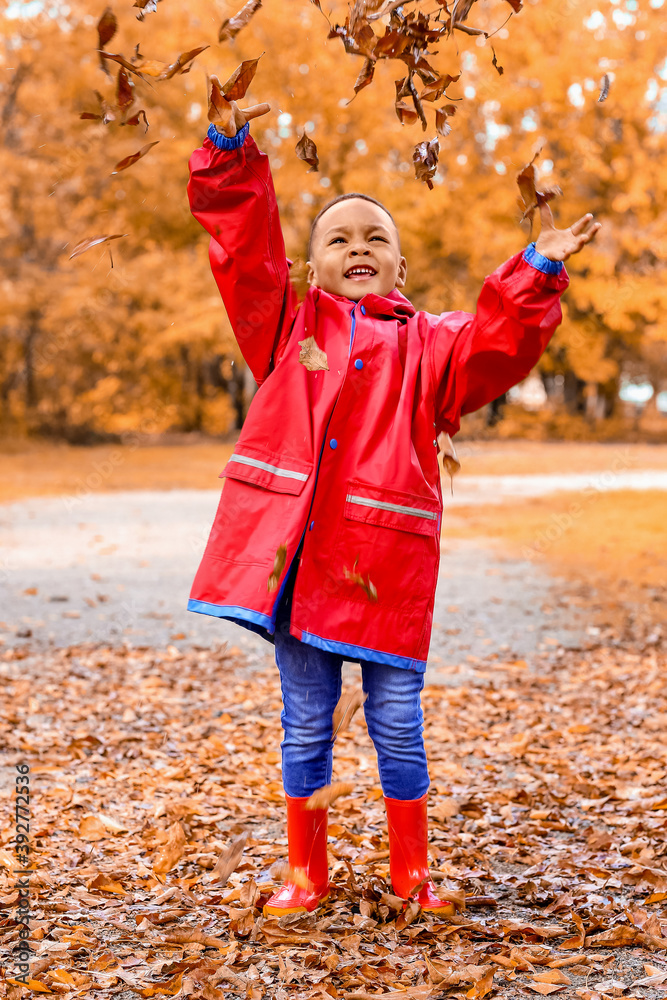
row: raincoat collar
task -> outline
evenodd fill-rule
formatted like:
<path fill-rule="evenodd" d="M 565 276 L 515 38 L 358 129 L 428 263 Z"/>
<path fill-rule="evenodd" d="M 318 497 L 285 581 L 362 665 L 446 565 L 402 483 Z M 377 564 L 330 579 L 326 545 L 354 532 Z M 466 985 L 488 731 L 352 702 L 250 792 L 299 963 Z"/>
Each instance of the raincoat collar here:
<path fill-rule="evenodd" d="M 332 303 L 344 303 L 350 307 L 350 311 L 357 305 L 362 306 L 368 315 L 385 318 L 393 318 L 405 320 L 415 315 L 416 311 L 411 302 L 395 288 L 387 297 L 370 293 L 362 297 L 358 303 L 346 297 L 326 292 L 315 286 L 310 286 L 304 300 L 305 326 L 308 331 L 314 330 L 316 309 L 326 307 L 327 302 Z"/>

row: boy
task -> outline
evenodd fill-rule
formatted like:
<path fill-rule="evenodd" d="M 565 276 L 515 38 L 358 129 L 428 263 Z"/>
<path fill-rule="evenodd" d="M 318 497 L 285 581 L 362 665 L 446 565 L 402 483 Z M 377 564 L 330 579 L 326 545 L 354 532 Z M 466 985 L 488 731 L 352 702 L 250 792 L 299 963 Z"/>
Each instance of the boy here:
<path fill-rule="evenodd" d="M 391 876 L 394 892 L 444 916 L 454 911 L 451 903 L 436 896 L 428 871 L 426 802 L 429 781 L 423 741 L 420 699 L 429 644 L 438 567 L 442 503 L 436 445 L 439 432 L 457 433 L 461 415 L 478 409 L 524 378 L 538 360 L 561 319 L 560 296 L 569 283 L 562 261 L 592 239 L 600 226 L 588 214 L 567 230 L 555 230 L 549 206 L 543 205 L 541 237 L 486 278 L 475 314 L 417 312 L 401 291 L 408 268 L 391 214 L 366 194 L 345 195 L 325 205 L 314 221 L 309 245 L 308 292 L 300 307 L 291 285 L 268 160 L 249 135 L 249 121 L 270 110 L 265 104 L 243 111 L 232 101 L 232 118 L 223 130 L 212 125 L 203 146 L 191 156 L 189 194 L 192 212 L 211 236 L 210 263 L 240 347 L 259 386 L 233 455 L 222 474 L 227 480 L 188 606 L 193 611 L 234 620 L 273 641 L 283 694 L 282 774 L 286 798 L 290 866 L 307 876 L 285 883 L 264 908 L 269 915 L 313 910 L 328 892 L 327 811 L 305 808 L 310 793 L 332 780 L 332 712 L 340 696 L 342 659 L 361 663 L 367 726 L 376 749 L 388 820 Z"/>

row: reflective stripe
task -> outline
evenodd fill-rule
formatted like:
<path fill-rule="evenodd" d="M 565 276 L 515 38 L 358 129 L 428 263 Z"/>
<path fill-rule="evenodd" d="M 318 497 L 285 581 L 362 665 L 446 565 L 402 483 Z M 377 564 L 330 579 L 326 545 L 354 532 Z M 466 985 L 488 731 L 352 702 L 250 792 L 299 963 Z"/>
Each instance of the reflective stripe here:
<path fill-rule="evenodd" d="M 234 462 L 258 468 L 281 477 L 303 481 L 308 480 L 308 474 L 280 468 L 269 464 L 260 460 L 239 454 L 235 454 L 230 457 L 229 462 Z"/>
<path fill-rule="evenodd" d="M 348 494 L 345 501 L 367 507 L 396 512 L 437 521 L 439 515 L 438 513 L 396 504 L 374 500 L 364 497 Z"/>

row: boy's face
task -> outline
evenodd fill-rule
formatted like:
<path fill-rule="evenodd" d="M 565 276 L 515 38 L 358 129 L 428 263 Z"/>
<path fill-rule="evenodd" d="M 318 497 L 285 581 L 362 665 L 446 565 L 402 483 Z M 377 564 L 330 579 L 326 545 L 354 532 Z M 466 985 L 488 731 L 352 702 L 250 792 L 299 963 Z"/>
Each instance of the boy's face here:
<path fill-rule="evenodd" d="M 404 287 L 407 269 L 406 259 L 401 255 L 397 230 L 388 214 L 378 206 L 359 197 L 336 203 L 321 217 L 316 226 L 312 241 L 311 258 L 308 262 L 308 282 L 327 292 L 357 301 L 369 293 L 385 296 L 398 287 Z"/>

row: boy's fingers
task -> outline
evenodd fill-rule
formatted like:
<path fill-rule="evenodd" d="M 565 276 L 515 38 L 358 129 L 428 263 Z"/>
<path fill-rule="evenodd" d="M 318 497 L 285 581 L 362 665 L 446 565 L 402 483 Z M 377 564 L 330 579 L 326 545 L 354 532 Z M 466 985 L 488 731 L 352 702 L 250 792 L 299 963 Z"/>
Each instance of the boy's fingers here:
<path fill-rule="evenodd" d="M 263 103 L 244 109 L 243 113 L 247 121 L 268 113 L 272 109 L 268 103 Z"/>
<path fill-rule="evenodd" d="M 573 234 L 577 235 L 588 227 L 592 223 L 593 217 L 591 213 L 588 213 L 574 223 L 570 227 Z"/>

